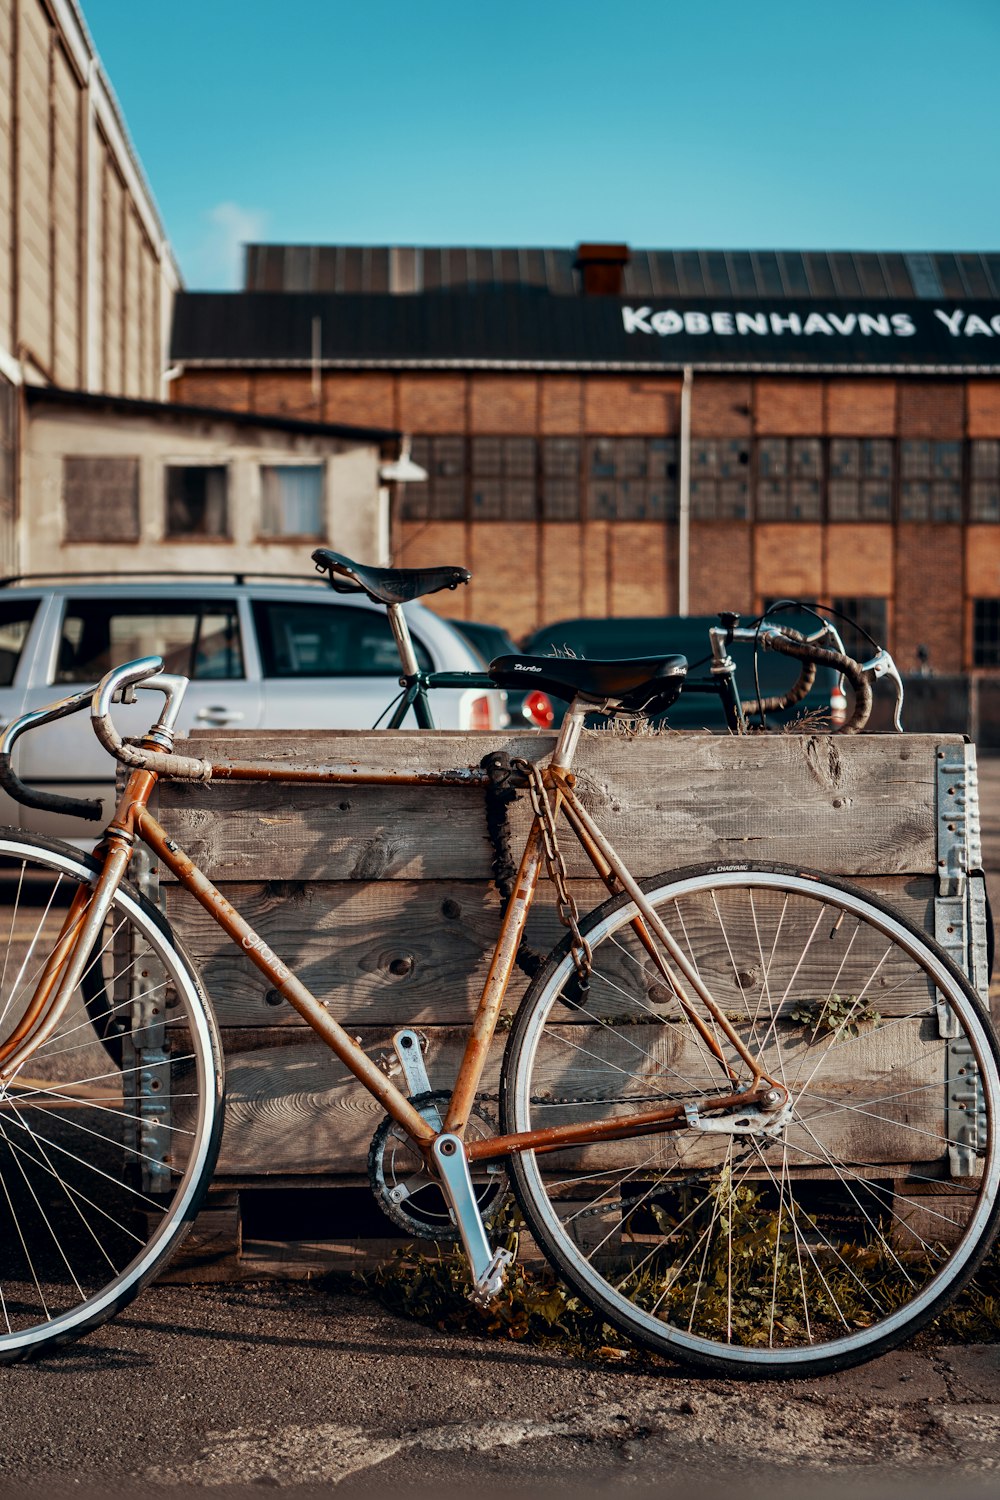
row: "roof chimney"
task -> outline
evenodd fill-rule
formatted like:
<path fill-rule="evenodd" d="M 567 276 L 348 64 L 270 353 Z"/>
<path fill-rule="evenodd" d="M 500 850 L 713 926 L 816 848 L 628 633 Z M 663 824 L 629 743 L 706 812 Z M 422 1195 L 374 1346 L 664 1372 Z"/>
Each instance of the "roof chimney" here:
<path fill-rule="evenodd" d="M 577 249 L 575 268 L 581 272 L 583 294 L 590 296 L 621 296 L 623 292 L 624 270 L 631 257 L 628 244 L 580 243 Z"/>

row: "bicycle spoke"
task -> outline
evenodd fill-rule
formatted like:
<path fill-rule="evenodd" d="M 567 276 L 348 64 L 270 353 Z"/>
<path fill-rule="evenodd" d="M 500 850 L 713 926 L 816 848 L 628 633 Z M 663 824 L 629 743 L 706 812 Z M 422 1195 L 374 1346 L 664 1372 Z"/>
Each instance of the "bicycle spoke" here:
<path fill-rule="evenodd" d="M 13 907 L 0 924 L 7 945 L 0 964 L 0 1042 L 28 1016 L 57 944 L 62 955 L 57 984 L 48 988 L 49 1005 L 59 996 L 61 1016 L 50 1032 L 43 1007 L 18 1066 L 0 1083 L 0 1212 L 5 1220 L 0 1238 L 0 1361 L 15 1359 L 76 1336 L 132 1298 L 183 1235 L 211 1168 L 217 1139 L 219 1074 L 213 1030 L 186 962 L 173 948 L 158 916 L 142 912 L 134 897 L 113 896 L 105 921 L 92 937 L 74 990 L 64 993 L 73 942 L 79 940 L 95 875 L 71 855 L 0 834 L 0 866 L 9 876 L 5 890 Z M 80 911 L 68 939 L 64 927 L 75 898 Z M 138 998 L 162 1012 L 153 1016 L 136 1005 Z"/>
<path fill-rule="evenodd" d="M 511 1164 L 531 1231 L 574 1287 L 640 1343 L 730 1371 L 824 1370 L 898 1341 L 912 1324 L 923 1323 L 985 1245 L 1000 1167 L 994 1120 L 1000 1099 L 996 1054 L 980 1009 L 931 948 L 860 895 L 794 872 L 724 869 L 650 884 L 650 902 L 733 1035 L 699 999 L 698 1020 L 678 1014 L 663 983 L 667 1016 L 657 1015 L 656 966 L 635 938 L 636 907 L 611 901 L 583 927 L 601 988 L 619 1007 L 611 1018 L 584 1016 L 602 1039 L 600 1050 L 568 1025 L 558 1000 L 570 961 L 533 983 L 517 1019 L 509 1050 L 506 1130 L 524 1130 L 566 1119 L 616 1120 L 614 1138 L 558 1150 L 558 1166 L 544 1153 L 522 1152 Z M 943 1001 L 973 1054 L 989 1112 L 976 1178 L 950 1179 L 949 1147 L 958 1144 L 945 1082 L 953 1040 L 940 1039 L 934 1017 Z M 785 1086 L 787 1097 L 773 1111 L 710 1110 L 733 1086 L 713 1075 L 710 1037 L 733 1059 L 738 1042 L 765 1077 Z M 662 1079 L 679 1107 L 671 1129 L 627 1137 L 628 1115 L 643 1110 Z"/>

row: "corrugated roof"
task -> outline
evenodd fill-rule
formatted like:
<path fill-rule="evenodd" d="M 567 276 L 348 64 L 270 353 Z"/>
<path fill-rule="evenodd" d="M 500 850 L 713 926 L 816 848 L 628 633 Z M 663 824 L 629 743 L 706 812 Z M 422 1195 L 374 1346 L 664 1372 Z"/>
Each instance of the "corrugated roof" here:
<path fill-rule="evenodd" d="M 705 296 L 746 299 L 801 298 L 935 299 L 941 297 L 988 299 L 1000 296 L 1000 253 L 632 249 L 624 272 L 623 295 L 634 298 L 697 298 Z M 527 247 L 448 247 L 252 244 L 246 246 L 245 283 L 246 291 L 409 295 L 442 289 L 523 287 L 571 297 L 582 292 L 576 249 Z"/>

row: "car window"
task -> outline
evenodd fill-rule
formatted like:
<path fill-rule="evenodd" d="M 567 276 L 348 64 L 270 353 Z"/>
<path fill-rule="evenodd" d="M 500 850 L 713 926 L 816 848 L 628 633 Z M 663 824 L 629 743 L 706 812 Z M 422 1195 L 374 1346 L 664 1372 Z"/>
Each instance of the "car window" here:
<path fill-rule="evenodd" d="M 500 656 L 518 653 L 518 647 L 509 635 L 501 627 L 482 623 L 455 620 L 450 623 L 469 641 L 487 664 Z"/>
<path fill-rule="evenodd" d="M 608 619 L 579 619 L 560 622 L 537 631 L 524 643 L 528 654 L 545 655 L 565 653 L 592 659 L 621 659 L 653 656 L 660 652 L 686 655 L 691 663 L 705 659 L 710 653 L 709 627 L 719 623 L 716 616 L 678 618 L 664 617 L 624 617 Z"/>
<path fill-rule="evenodd" d="M 400 659 L 387 616 L 349 606 L 303 602 L 254 601 L 253 609 L 264 678 L 288 678 L 308 676 L 400 676 Z M 414 636 L 413 643 L 418 665 L 423 672 L 434 668 L 425 646 Z"/>
<path fill-rule="evenodd" d="M 23 646 L 38 606 L 38 601 L 31 599 L 10 599 L 0 601 L 0 687 L 7 687 L 11 685 L 16 672 Z"/>
<path fill-rule="evenodd" d="M 204 680 L 231 680 L 245 677 L 236 601 L 157 600 L 116 602 L 90 599 L 66 601 L 55 679 L 59 683 L 93 682 L 113 666 L 147 654 L 163 657 L 165 670 Z"/>

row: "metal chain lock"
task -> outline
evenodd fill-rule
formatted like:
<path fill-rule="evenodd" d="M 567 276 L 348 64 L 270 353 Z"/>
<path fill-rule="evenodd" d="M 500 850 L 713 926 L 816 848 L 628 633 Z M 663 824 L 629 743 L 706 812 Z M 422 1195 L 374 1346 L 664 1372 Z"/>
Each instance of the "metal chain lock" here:
<path fill-rule="evenodd" d="M 542 773 L 538 765 L 523 759 L 514 759 L 512 763 L 513 768 L 526 778 L 533 809 L 540 826 L 548 875 L 555 889 L 559 920 L 571 933 L 571 951 L 578 984 L 582 992 L 587 992 L 592 968 L 592 956 L 590 945 L 580 932 L 578 906 L 568 888 L 565 862 L 559 846 L 555 820 Z"/>

